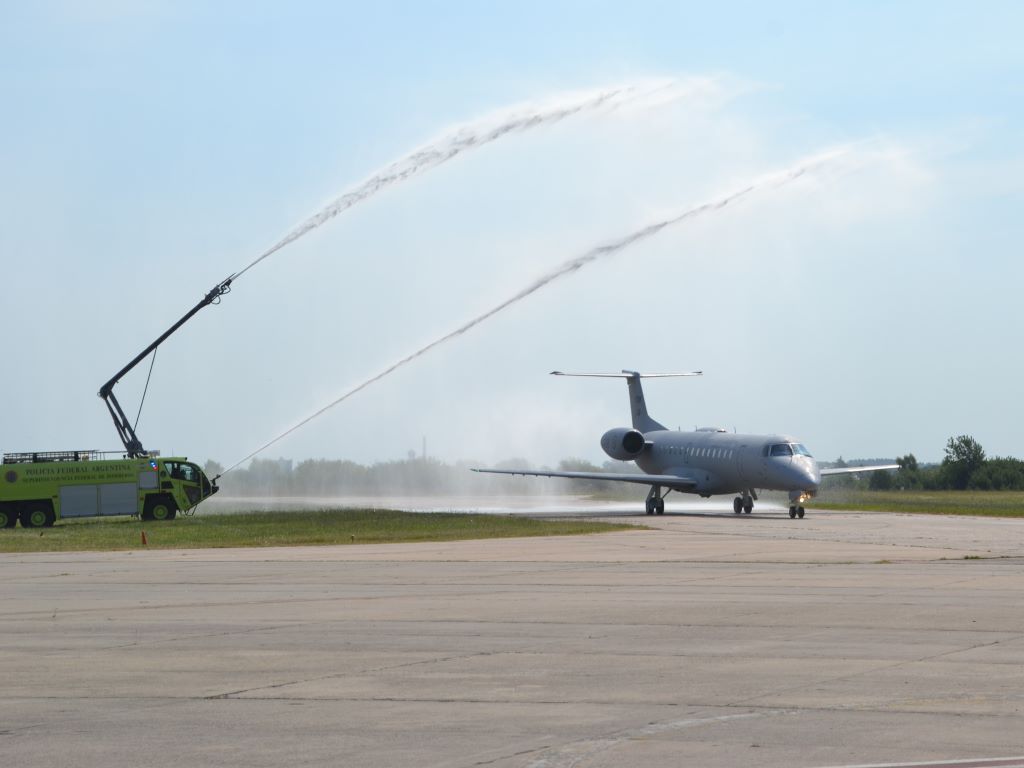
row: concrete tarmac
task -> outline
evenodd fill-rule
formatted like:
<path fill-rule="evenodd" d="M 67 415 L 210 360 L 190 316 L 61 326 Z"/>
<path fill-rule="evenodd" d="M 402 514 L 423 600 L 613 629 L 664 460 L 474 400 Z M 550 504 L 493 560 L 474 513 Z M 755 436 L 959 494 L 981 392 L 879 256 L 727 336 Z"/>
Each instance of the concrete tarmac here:
<path fill-rule="evenodd" d="M 1024 521 L 849 513 L 811 513 L 802 521 L 775 516 L 677 515 L 635 518 L 657 529 L 577 537 L 337 547 L 0 555 L 0 764 L 7 766 L 480 766 L 542 768 L 628 766 L 784 766 L 788 768 L 972 760 L 978 765 L 1023 765 L 1024 729 Z"/>

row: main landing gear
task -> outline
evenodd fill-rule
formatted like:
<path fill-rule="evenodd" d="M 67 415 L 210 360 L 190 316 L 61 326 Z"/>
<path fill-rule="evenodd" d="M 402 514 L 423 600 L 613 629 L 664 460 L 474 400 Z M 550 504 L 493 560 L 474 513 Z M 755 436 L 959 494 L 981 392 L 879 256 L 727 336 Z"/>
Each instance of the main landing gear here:
<path fill-rule="evenodd" d="M 664 514 L 664 499 L 661 494 L 661 490 L 660 486 L 652 486 L 646 500 L 646 514 L 650 515 L 655 514 L 661 515 Z"/>
<path fill-rule="evenodd" d="M 804 518 L 805 512 L 804 507 L 800 506 L 791 506 L 789 509 L 789 514 L 790 518 Z"/>
<path fill-rule="evenodd" d="M 742 497 L 738 496 L 734 498 L 733 509 L 735 514 L 739 514 L 743 513 L 750 514 L 753 508 L 755 498 L 752 492 L 746 492 Z"/>

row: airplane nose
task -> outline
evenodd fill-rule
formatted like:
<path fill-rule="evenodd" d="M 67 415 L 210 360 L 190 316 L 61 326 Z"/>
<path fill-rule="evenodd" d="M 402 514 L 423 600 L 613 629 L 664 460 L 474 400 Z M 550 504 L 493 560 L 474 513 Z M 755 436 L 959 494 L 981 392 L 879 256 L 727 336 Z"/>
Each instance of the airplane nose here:
<path fill-rule="evenodd" d="M 815 462 L 812 459 L 805 468 L 805 475 L 807 484 L 807 490 L 816 490 L 820 484 L 821 480 L 820 472 Z"/>
<path fill-rule="evenodd" d="M 799 460 L 794 462 L 790 469 L 790 475 L 791 481 L 794 486 L 807 491 L 816 491 L 820 483 L 820 474 L 816 465 L 813 461 L 805 460 Z"/>

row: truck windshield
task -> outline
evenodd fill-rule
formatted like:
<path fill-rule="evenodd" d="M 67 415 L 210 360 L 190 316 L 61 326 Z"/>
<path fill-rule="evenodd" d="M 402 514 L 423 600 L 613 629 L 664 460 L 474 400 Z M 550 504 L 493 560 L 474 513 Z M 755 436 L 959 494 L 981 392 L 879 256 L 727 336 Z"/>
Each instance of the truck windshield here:
<path fill-rule="evenodd" d="M 169 462 L 167 465 L 168 472 L 173 479 L 183 480 L 187 482 L 198 482 L 199 478 L 197 468 L 189 464 L 174 462 Z"/>

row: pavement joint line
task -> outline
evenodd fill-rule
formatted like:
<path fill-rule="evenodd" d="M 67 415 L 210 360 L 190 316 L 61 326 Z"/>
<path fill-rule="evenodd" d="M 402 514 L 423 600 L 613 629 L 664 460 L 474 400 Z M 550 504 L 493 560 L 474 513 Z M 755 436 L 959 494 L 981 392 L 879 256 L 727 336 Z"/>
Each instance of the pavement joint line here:
<path fill-rule="evenodd" d="M 255 627 L 211 633 L 205 633 L 150 640 L 137 640 L 131 643 L 99 647 L 91 650 L 98 652 L 116 651 L 139 647 L 146 648 L 164 644 L 172 644 L 219 637 L 225 637 L 270 632 L 285 629 L 293 629 L 303 626 L 316 626 L 315 622 L 305 622 L 297 625 L 283 625 L 263 627 Z M 48 652 L 44 656 L 58 656 L 68 652 L 62 649 Z"/>
<path fill-rule="evenodd" d="M 576 581 L 577 572 L 564 579 L 532 580 L 519 574 L 499 574 L 494 577 L 503 580 L 480 583 L 479 579 L 483 574 L 468 574 L 460 578 L 432 579 L 428 576 L 420 580 L 398 581 L 355 580 L 350 578 L 328 581 L 328 577 L 347 575 L 346 569 L 338 568 L 332 573 L 318 573 L 324 584 L 324 590 L 340 587 L 358 587 L 378 589 L 418 589 L 442 587 L 471 588 L 478 591 L 502 587 L 518 588 L 528 586 L 568 588 L 594 586 L 610 587 L 653 586 L 679 588 L 714 586 L 727 579 L 721 589 L 734 589 L 738 586 L 768 591 L 761 579 L 774 577 L 781 572 L 788 578 L 813 577 L 814 573 L 790 574 L 784 569 L 805 568 L 817 570 L 823 568 L 849 568 L 848 575 L 867 573 L 900 563 L 875 561 L 810 563 L 806 561 L 782 561 L 770 563 L 742 561 L 703 560 L 684 563 L 678 560 L 648 561 L 639 562 L 640 566 L 684 564 L 702 571 L 691 575 L 674 574 L 666 581 L 606 582 L 605 577 L 609 574 L 599 565 L 607 565 L 614 573 L 637 563 L 589 563 L 587 570 L 595 571 L 591 580 Z M 823 583 L 809 582 L 808 587 L 829 590 L 871 589 L 870 594 L 892 594 L 890 589 L 847 582 Z M 182 582 L 180 587 L 194 589 L 220 589 L 243 595 L 247 589 L 229 582 L 198 583 Z M 1004 570 L 993 570 L 988 572 L 975 574 L 970 578 L 937 583 L 937 587 L 954 586 L 1008 576 Z M 736 566 L 761 566 L 740 579 L 729 573 L 707 572 L 711 569 L 725 569 Z M 268 597 L 258 600 L 246 600 L 246 605 L 279 602 L 283 597 Z M 302 603 L 335 598 L 330 593 L 295 600 Z M 903 592 L 919 592 L 928 590 L 912 585 L 900 586 Z M 915 561 L 911 565 L 943 566 L 947 563 Z M 171 607 L 213 604 L 191 602 L 166 604 Z M 358 566 L 362 561 L 348 561 L 331 564 L 338 566 Z M 62 608 L 62 612 L 96 611 L 100 608 L 86 609 Z M 401 569 L 406 561 L 388 562 L 392 569 Z M 150 604 L 141 600 L 131 606 L 145 608 Z M 947 561 L 949 565 L 964 567 L 960 561 Z M 477 566 L 486 563 L 472 561 L 465 564 Z M 48 609 L 40 609 L 32 613 L 47 613 Z M 424 565 L 420 561 L 407 564 Z M 627 569 L 623 575 L 631 576 Z"/>
<path fill-rule="evenodd" d="M 420 583 L 421 587 L 447 587 L 459 590 L 444 593 L 444 597 L 471 597 L 517 594 L 524 589 L 549 590 L 557 589 L 572 592 L 586 592 L 596 589 L 626 592 L 641 587 L 654 587 L 690 594 L 700 586 L 699 596 L 718 595 L 739 595 L 744 598 L 757 593 L 776 595 L 779 588 L 742 582 L 718 584 L 716 579 L 706 579 L 699 582 L 665 583 L 629 582 L 618 583 L 586 582 L 506 582 L 486 584 L 470 583 Z M 298 604 L 345 601 L 350 602 L 363 602 L 386 599 L 422 598 L 423 592 L 388 592 L 389 589 L 408 589 L 413 584 L 382 584 L 371 582 L 348 582 L 343 587 L 379 590 L 379 594 L 361 596 L 337 595 L 298 599 L 285 597 L 271 599 L 225 603 L 221 601 L 158 604 L 113 605 L 96 608 L 74 608 L 26 610 L 6 613 L 4 619 L 54 618 L 58 616 L 77 616 L 125 610 L 169 610 L 199 608 L 216 608 L 228 605 L 276 605 L 281 603 Z M 861 585 L 825 585 L 800 586 L 814 595 L 840 595 L 867 600 L 893 595 L 892 590 L 865 591 Z M 900 590 L 909 597 L 930 590 L 905 587 Z M 939 585 L 952 586 L 963 582 Z M 702 582 L 711 581 L 710 588 Z"/>
<path fill-rule="evenodd" d="M 496 620 L 482 619 L 443 619 L 439 618 L 425 619 L 380 619 L 354 620 L 360 623 L 375 624 L 420 624 L 506 626 L 522 627 L 541 626 L 580 628 L 593 627 L 600 628 L 615 627 L 619 625 L 596 622 L 574 622 L 547 620 L 512 621 L 505 619 Z M 785 623 L 662 623 L 644 622 L 630 625 L 643 628 L 686 629 L 748 629 L 793 630 L 792 625 Z M 936 630 L 947 634 L 962 633 L 1011 635 L 1000 642 L 1016 642 L 1024 638 L 1019 630 L 952 627 L 937 627 Z M 319 626 L 354 623 L 349 618 L 298 621 L 273 627 L 251 628 L 252 632 Z M 808 625 L 800 629 L 803 635 L 841 629 L 845 632 L 876 631 L 875 627 L 863 625 L 828 624 L 824 625 Z M 893 631 L 898 634 L 914 635 L 915 629 Z M 436 633 L 435 637 L 451 637 L 443 633 Z M 756 612 L 743 615 L 756 615 Z"/>
<path fill-rule="evenodd" d="M 961 551 L 964 547 L 946 545 L 884 542 L 873 540 L 856 539 L 846 543 L 880 546 L 925 548 L 930 549 L 943 549 L 951 551 Z M 787 531 L 788 535 L 776 537 L 766 537 L 761 540 L 774 542 L 785 541 L 800 541 L 829 543 L 833 541 L 822 534 L 817 534 L 804 528 L 807 534 L 799 535 L 802 531 Z M 730 537 L 749 536 L 750 532 L 745 530 L 733 531 L 700 530 L 699 535 Z M 684 530 L 654 527 L 649 527 L 648 530 L 659 530 L 672 535 L 683 536 L 691 536 L 696 532 L 691 529 Z M 751 521 L 755 520 L 766 521 L 776 518 L 742 518 Z M 683 515 L 674 515 L 671 517 L 690 517 Z M 740 519 L 721 516 L 725 519 Z M 609 534 L 618 532 L 608 532 Z"/>
<path fill-rule="evenodd" d="M 831 678 L 825 678 L 789 688 L 783 688 L 736 701 L 734 706 L 741 707 L 766 696 L 776 696 L 801 690 L 828 683 L 838 683 L 868 675 L 895 670 L 917 664 L 921 664 L 956 653 L 964 653 L 980 648 L 988 648 L 1000 644 L 1003 640 L 994 640 L 984 643 L 977 643 L 964 648 L 958 648 L 918 658 L 911 658 L 899 660 L 891 664 L 885 664 L 871 669 Z M 1018 635 L 1014 640 L 1019 640 L 1022 636 Z"/>
<path fill-rule="evenodd" d="M 183 603 L 151 604 L 143 604 L 82 609 L 65 609 L 60 611 L 60 615 L 72 615 L 105 614 L 122 611 L 163 611 L 170 610 L 224 608 L 242 606 L 265 606 L 321 603 L 346 602 L 366 602 L 387 599 L 422 599 L 422 593 L 410 593 L 408 594 L 386 594 L 362 596 L 349 596 L 302 598 L 285 597 L 262 600 L 255 600 L 236 602 Z M 5 620 L 15 619 L 54 618 L 53 609 L 34 611 L 14 612 L 4 615 Z M 459 592 L 445 593 L 446 599 L 493 595 L 495 593 L 482 590 L 463 593 Z M 376 587 L 387 585 L 366 585 Z"/>
<path fill-rule="evenodd" d="M 959 648 L 914 659 L 902 660 L 885 664 L 865 670 L 835 677 L 816 680 L 805 684 L 787 688 L 741 700 L 735 703 L 736 706 L 742 706 L 766 697 L 787 694 L 823 684 L 841 682 L 867 675 L 931 661 L 955 654 L 968 652 L 975 649 L 999 645 L 1004 640 L 995 640 L 987 642 L 974 644 L 964 648 Z M 1024 636 L 1019 634 L 1011 639 L 1018 640 Z"/>
<path fill-rule="evenodd" d="M 185 695 L 181 696 L 163 696 L 145 695 L 137 696 L 97 695 L 35 696 L 20 695 L 0 698 L 0 701 L 111 701 L 146 702 L 156 707 L 181 702 L 211 703 L 226 702 L 249 705 L 272 702 L 276 703 L 285 702 L 330 703 L 335 702 L 458 705 L 532 706 L 603 707 L 636 707 L 637 701 L 591 700 L 575 700 L 444 698 L 323 696 L 319 697 L 275 696 L 234 697 Z M 805 713 L 864 714 L 891 715 L 895 713 L 933 718 L 948 718 L 959 721 L 963 713 L 951 711 L 893 709 L 885 707 L 862 706 L 842 707 L 822 707 L 794 705 L 785 708 L 786 713 L 797 714 Z M 754 704 L 733 705 L 725 703 L 661 702 L 644 702 L 645 706 L 656 708 L 731 709 L 777 711 L 780 707 Z M 999 713 L 972 713 L 972 717 L 994 720 L 1015 718 L 1015 716 Z M 859 766 L 834 766 L 830 768 L 895 768 L 888 764 Z M 41 723 L 21 728 L 49 727 L 51 723 Z"/>
<path fill-rule="evenodd" d="M 354 676 L 367 675 L 427 664 L 435 664 L 458 660 L 465 660 L 478 657 L 497 655 L 501 652 L 475 652 L 477 653 L 455 655 L 447 657 L 425 659 L 397 664 L 355 671 L 342 672 L 262 686 L 258 686 L 251 688 L 203 697 L 207 699 L 229 699 L 260 691 L 279 689 L 295 685 Z"/>
<path fill-rule="evenodd" d="M 1020 757 L 998 758 L 972 758 L 956 760 L 901 763 L 869 764 L 834 766 L 829 768 L 1024 768 L 1024 756 Z"/>
<path fill-rule="evenodd" d="M 582 761 L 608 751 L 624 742 L 684 729 L 739 720 L 795 714 L 798 712 L 784 709 L 774 709 L 760 712 L 729 714 L 702 718 L 694 717 L 670 721 L 650 723 L 648 725 L 614 731 L 607 735 L 575 740 L 549 750 L 530 763 L 527 768 L 572 768 Z"/>
<path fill-rule="evenodd" d="M 490 765 L 500 761 L 519 757 L 543 751 L 550 748 L 550 745 L 541 745 L 541 746 L 512 753 L 503 755 L 489 760 L 473 762 L 473 766 L 479 766 Z"/>

